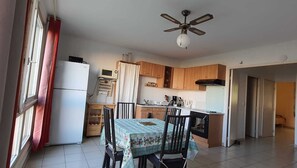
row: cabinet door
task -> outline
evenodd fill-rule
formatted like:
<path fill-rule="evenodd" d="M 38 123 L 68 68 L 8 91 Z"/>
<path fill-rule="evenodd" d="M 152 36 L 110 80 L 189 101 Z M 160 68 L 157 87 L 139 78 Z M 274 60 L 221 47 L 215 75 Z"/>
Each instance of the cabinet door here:
<path fill-rule="evenodd" d="M 185 68 L 184 73 L 184 89 L 189 90 L 192 88 L 192 80 L 193 82 L 192 78 L 193 70 L 192 68 Z"/>
<path fill-rule="evenodd" d="M 152 115 L 153 113 L 153 118 L 154 118 L 162 120 L 164 119 L 166 109 L 164 108 L 153 108 L 153 112 Z"/>
<path fill-rule="evenodd" d="M 185 72 L 184 68 L 173 68 L 173 73 L 172 88 L 175 89 L 183 89 L 184 87 L 184 70 Z"/>
<path fill-rule="evenodd" d="M 205 66 L 202 66 L 201 69 L 202 74 L 201 79 L 217 79 L 218 75 L 218 65 L 209 65 Z"/>
<path fill-rule="evenodd" d="M 152 74 L 153 64 L 148 62 L 140 61 L 142 62 L 138 62 L 140 65 L 140 75 L 147 76 L 152 76 Z"/>
<path fill-rule="evenodd" d="M 158 78 L 163 78 L 164 76 L 165 66 L 157 64 L 153 64 L 152 69 L 152 76 Z"/>
<path fill-rule="evenodd" d="M 195 84 L 196 80 L 201 79 L 201 67 L 193 67 L 189 68 L 185 68 L 184 73 L 184 89 L 187 90 L 198 90 L 205 91 L 206 89 L 206 87 L 204 86 Z"/>
<path fill-rule="evenodd" d="M 217 74 L 218 79 L 225 80 L 226 80 L 226 66 L 224 65 L 218 64 L 218 76 Z"/>
<path fill-rule="evenodd" d="M 220 79 L 225 80 L 226 66 L 218 64 L 214 64 L 216 65 L 212 65 L 202 66 L 201 69 L 201 79 Z"/>
<path fill-rule="evenodd" d="M 198 67 L 192 67 L 190 68 L 186 68 L 184 72 L 184 89 L 189 90 L 198 90 L 198 85 L 195 84 L 195 81 L 199 78 L 199 74 L 197 73 Z"/>
<path fill-rule="evenodd" d="M 147 118 L 149 113 L 153 113 L 153 109 L 149 107 L 143 107 L 137 106 L 136 111 L 136 118 Z"/>

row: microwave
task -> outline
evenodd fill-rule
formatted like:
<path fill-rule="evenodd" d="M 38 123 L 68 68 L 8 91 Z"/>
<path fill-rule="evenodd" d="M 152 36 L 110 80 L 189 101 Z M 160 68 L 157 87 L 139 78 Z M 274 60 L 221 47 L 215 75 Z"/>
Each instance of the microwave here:
<path fill-rule="evenodd" d="M 118 72 L 119 71 L 115 70 L 102 69 L 98 77 L 100 78 L 104 78 L 107 79 L 105 78 L 110 79 L 117 79 L 117 76 Z"/>

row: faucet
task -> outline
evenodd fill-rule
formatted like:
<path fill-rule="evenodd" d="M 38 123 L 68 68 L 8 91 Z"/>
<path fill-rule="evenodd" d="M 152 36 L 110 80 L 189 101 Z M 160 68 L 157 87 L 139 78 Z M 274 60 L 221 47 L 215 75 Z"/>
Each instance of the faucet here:
<path fill-rule="evenodd" d="M 145 104 L 148 105 L 149 104 L 149 100 L 144 99 Z"/>

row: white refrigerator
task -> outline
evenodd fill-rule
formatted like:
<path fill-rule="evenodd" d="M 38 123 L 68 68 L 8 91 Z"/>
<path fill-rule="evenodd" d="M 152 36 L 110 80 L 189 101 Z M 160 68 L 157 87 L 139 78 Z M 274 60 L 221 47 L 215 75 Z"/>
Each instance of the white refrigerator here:
<path fill-rule="evenodd" d="M 76 143 L 82 143 L 84 123 L 86 101 L 88 81 L 89 71 L 89 65 L 85 64 L 65 61 L 57 61 L 56 68 L 54 86 L 52 105 L 51 120 L 50 130 L 49 145 L 67 144 Z"/>

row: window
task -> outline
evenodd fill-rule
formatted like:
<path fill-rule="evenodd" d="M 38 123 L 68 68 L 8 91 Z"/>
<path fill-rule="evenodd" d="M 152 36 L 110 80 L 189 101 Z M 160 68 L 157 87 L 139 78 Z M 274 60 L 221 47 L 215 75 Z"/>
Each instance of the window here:
<path fill-rule="evenodd" d="M 33 114 L 33 113 L 35 109 L 33 105 L 32 107 L 27 110 L 24 115 L 25 116 L 23 121 L 24 123 L 22 135 L 22 147 L 23 147 L 31 135 L 32 126 Z"/>
<path fill-rule="evenodd" d="M 32 126 L 33 118 L 35 110 L 35 105 L 37 102 L 37 90 L 39 82 L 40 70 L 41 70 L 40 66 L 41 54 L 42 56 L 43 33 L 44 31 L 43 26 L 38 9 L 38 0 L 32 0 L 31 5 L 30 16 L 29 21 L 27 27 L 27 32 L 25 44 L 25 55 L 23 55 L 24 60 L 23 71 L 23 78 L 21 82 L 22 87 L 20 91 L 21 92 L 19 109 L 15 124 L 15 128 L 14 133 L 11 159 L 11 167 L 15 161 L 30 138 L 32 133 Z"/>

